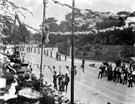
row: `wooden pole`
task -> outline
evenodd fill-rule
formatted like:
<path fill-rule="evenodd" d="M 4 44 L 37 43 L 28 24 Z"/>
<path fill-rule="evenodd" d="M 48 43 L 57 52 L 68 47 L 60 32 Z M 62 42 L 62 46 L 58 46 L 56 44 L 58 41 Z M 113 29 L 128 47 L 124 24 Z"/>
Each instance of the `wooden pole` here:
<path fill-rule="evenodd" d="M 71 104 L 74 104 L 74 19 L 75 17 L 74 12 L 75 0 L 72 0 L 72 30 L 71 43 L 72 44 L 71 47 L 72 45 L 71 50 L 72 48 L 71 55 Z"/>
<path fill-rule="evenodd" d="M 44 77 L 43 76 L 42 71 L 43 57 L 43 49 L 44 43 L 45 29 L 45 21 L 46 9 L 46 5 L 47 1 L 45 0 L 43 0 L 43 17 L 42 30 L 42 34 L 41 38 L 42 36 L 41 45 L 41 57 L 40 70 L 40 78 Z"/>

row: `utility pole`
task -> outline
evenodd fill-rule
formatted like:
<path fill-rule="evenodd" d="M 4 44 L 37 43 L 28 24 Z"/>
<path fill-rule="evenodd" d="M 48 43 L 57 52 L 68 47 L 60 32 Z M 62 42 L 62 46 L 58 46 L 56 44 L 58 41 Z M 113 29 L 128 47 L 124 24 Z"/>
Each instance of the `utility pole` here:
<path fill-rule="evenodd" d="M 41 57 L 40 70 L 40 78 L 42 79 L 43 76 L 42 71 L 43 57 L 43 51 L 44 43 L 44 39 L 46 34 L 45 33 L 46 29 L 45 31 L 45 25 L 46 15 L 45 17 L 46 13 L 46 8 L 47 0 L 43 0 L 43 16 L 42 29 L 42 33 L 41 31 L 42 35 L 41 38 L 42 36 L 41 45 Z"/>
<path fill-rule="evenodd" d="M 71 43 L 72 44 L 71 47 L 72 45 L 71 50 L 72 48 L 71 55 L 71 104 L 74 104 L 74 21 L 75 17 L 74 10 L 75 4 L 75 0 L 72 0 L 72 30 Z"/>

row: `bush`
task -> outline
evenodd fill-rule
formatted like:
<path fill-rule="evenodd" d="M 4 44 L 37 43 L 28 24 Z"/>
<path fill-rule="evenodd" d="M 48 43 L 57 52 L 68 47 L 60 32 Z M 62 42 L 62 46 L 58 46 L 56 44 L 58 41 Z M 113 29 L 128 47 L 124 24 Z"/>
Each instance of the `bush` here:
<path fill-rule="evenodd" d="M 87 52 L 91 51 L 91 47 L 92 49 L 91 45 L 88 45 L 84 47 L 84 50 Z"/>

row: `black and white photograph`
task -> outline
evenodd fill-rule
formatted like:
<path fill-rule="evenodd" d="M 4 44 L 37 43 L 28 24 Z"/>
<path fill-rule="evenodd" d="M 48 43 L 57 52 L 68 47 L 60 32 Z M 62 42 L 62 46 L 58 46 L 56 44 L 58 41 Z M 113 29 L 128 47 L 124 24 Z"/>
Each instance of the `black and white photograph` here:
<path fill-rule="evenodd" d="M 135 104 L 135 0 L 0 0 L 0 104 Z"/>

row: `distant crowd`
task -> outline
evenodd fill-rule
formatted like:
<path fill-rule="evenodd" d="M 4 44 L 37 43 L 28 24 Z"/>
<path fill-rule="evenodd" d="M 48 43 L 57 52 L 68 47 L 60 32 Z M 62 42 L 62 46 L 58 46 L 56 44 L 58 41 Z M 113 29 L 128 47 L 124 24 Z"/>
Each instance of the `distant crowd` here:
<path fill-rule="evenodd" d="M 108 81 L 112 81 L 119 85 L 119 84 L 128 85 L 128 87 L 133 87 L 133 83 L 135 82 L 135 63 L 133 62 L 132 62 L 128 65 L 123 63 L 123 65 L 119 59 L 116 63 L 115 61 L 115 67 L 112 66 L 112 64 L 110 64 L 107 62 L 102 63 L 100 67 L 99 66 L 100 72 L 99 70 L 98 78 L 108 77 L 107 78 Z"/>
<path fill-rule="evenodd" d="M 48 56 L 52 58 L 56 58 L 57 62 L 58 61 L 66 60 L 65 61 L 67 60 L 67 55 L 64 55 L 63 59 L 62 56 L 58 51 L 57 48 L 46 48 L 44 49 L 43 50 L 43 55 Z M 36 53 L 40 54 L 41 52 L 41 48 L 37 47 L 20 47 L 20 52 L 26 51 L 28 53 L 33 53 L 31 52 Z"/>

